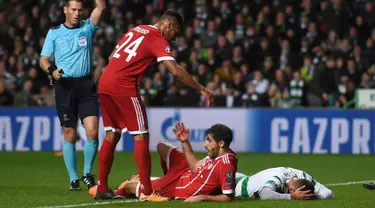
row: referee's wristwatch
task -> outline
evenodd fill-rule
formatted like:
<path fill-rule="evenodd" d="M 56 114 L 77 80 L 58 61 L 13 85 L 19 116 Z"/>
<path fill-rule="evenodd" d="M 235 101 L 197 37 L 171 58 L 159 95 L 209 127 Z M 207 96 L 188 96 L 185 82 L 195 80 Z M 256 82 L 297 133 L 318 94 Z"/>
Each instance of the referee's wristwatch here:
<path fill-rule="evenodd" d="M 52 65 L 48 67 L 47 72 L 49 75 L 53 77 L 53 72 L 58 69 L 57 68 L 55 65 Z"/>

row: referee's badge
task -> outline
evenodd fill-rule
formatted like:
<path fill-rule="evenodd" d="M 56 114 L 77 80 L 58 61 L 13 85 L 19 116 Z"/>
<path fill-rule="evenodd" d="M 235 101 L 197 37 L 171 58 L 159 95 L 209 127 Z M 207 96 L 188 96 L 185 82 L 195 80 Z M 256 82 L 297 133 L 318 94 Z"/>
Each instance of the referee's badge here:
<path fill-rule="evenodd" d="M 78 39 L 78 43 L 80 47 L 83 47 L 87 45 L 87 42 L 86 37 L 82 36 L 84 37 L 79 37 Z"/>

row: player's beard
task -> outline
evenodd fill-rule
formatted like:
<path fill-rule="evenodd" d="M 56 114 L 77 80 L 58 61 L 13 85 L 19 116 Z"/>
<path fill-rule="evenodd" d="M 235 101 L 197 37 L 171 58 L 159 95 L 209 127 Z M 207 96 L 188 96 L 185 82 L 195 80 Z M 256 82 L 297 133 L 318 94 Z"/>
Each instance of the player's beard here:
<path fill-rule="evenodd" d="M 208 155 L 210 159 L 215 159 L 216 157 L 215 153 L 213 151 L 206 148 L 207 152 Z"/>

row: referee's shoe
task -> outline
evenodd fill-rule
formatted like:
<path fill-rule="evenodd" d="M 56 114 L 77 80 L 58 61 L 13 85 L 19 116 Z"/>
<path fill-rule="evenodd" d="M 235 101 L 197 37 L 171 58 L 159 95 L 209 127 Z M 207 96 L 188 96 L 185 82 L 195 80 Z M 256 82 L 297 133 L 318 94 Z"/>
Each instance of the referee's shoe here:
<path fill-rule="evenodd" d="M 95 179 L 93 175 L 91 174 L 86 174 L 86 176 L 82 176 L 82 181 L 88 188 L 89 189 L 94 186 L 96 185 Z"/>
<path fill-rule="evenodd" d="M 71 180 L 70 187 L 70 191 L 80 191 L 81 190 L 80 187 L 79 180 L 73 180 L 72 182 Z"/>

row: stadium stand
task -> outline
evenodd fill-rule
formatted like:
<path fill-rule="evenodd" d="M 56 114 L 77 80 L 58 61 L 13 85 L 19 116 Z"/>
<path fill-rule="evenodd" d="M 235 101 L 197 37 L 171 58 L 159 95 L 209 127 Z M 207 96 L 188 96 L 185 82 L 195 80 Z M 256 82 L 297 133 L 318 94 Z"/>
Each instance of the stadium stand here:
<path fill-rule="evenodd" d="M 184 32 L 172 44 L 172 52 L 178 62 L 199 81 L 216 93 L 216 107 L 264 107 L 287 108 L 310 107 L 350 107 L 349 103 L 354 99 L 356 88 L 375 88 L 375 1 L 355 0 L 303 0 L 297 1 L 285 0 L 197 0 L 193 1 L 177 0 L 108 0 L 109 5 L 99 30 L 96 34 L 93 55 L 93 77 L 97 82 L 107 63 L 107 58 L 117 42 L 128 29 L 140 24 L 154 24 L 164 10 L 175 10 L 183 14 L 186 22 Z M 64 21 L 63 0 L 31 0 L 25 1 L 3 0 L 0 9 L 0 106 L 54 106 L 54 98 L 48 77 L 39 67 L 39 57 L 46 33 L 52 27 L 56 27 Z M 142 97 L 147 106 L 206 106 L 205 101 L 199 95 L 176 82 L 163 65 L 155 65 L 148 72 L 140 85 Z M 91 10 L 93 1 L 86 0 L 84 15 L 86 19 Z"/>

